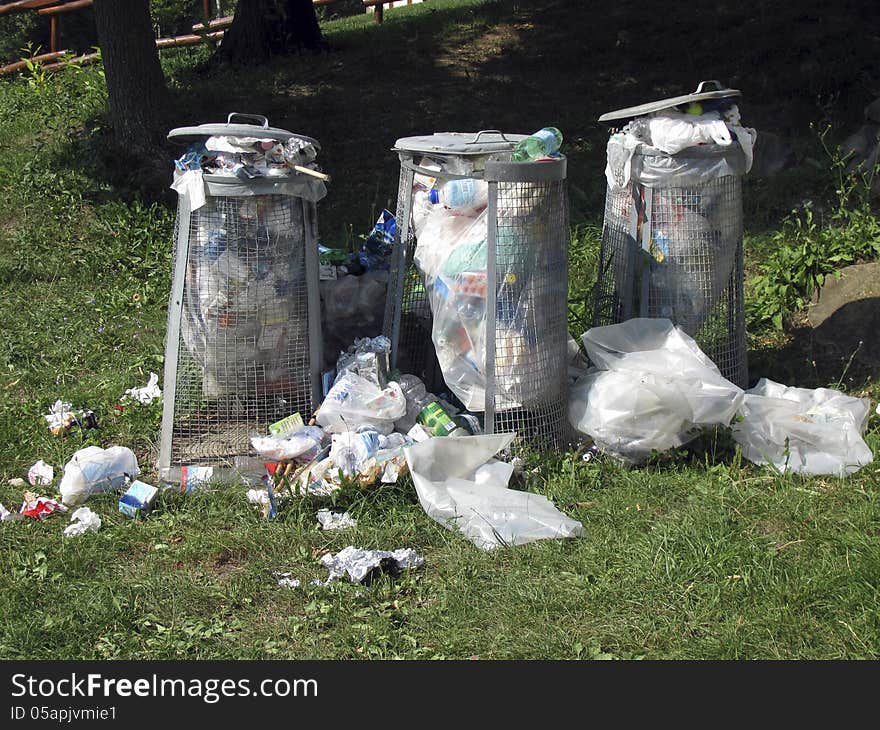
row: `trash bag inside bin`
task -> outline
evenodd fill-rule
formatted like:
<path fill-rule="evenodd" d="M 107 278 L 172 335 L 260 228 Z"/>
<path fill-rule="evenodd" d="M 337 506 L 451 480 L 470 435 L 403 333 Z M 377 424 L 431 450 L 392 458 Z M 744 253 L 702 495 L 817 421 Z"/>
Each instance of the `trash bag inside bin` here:
<path fill-rule="evenodd" d="M 428 213 L 415 247 L 414 262 L 423 276 L 433 319 L 431 336 L 445 383 L 467 409 L 473 411 L 485 411 L 487 326 L 489 286 L 495 286 L 488 278 L 488 214 L 486 209 L 471 215 L 460 215 L 436 204 Z M 548 292 L 533 275 L 539 270 L 541 232 L 520 221 L 516 229 L 505 214 L 502 184 L 499 191 L 499 220 L 496 231 L 496 277 L 502 282 L 496 287 L 495 318 L 495 375 L 496 403 L 501 409 L 533 406 L 540 403 L 547 386 L 541 379 L 530 376 L 527 364 L 536 361 L 535 350 L 542 347 L 542 332 L 537 331 L 534 322 Z M 540 227 L 540 196 L 534 195 L 528 212 L 534 220 L 533 227 Z M 528 186 L 509 186 L 524 189 Z"/>
<path fill-rule="evenodd" d="M 203 370 L 202 395 L 216 397 L 253 391 L 255 386 L 270 389 L 287 387 L 294 377 L 292 352 L 306 351 L 307 322 L 298 314 L 306 310 L 306 294 L 302 206 L 296 198 L 275 195 L 247 197 L 210 197 L 202 208 L 192 213 L 190 247 L 192 253 L 188 267 L 181 334 L 188 352 Z"/>

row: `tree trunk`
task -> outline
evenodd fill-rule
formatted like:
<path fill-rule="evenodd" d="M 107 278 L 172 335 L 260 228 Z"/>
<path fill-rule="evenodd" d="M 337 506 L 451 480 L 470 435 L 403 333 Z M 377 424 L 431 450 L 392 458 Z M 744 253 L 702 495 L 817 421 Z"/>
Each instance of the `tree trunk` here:
<path fill-rule="evenodd" d="M 235 64 L 243 65 L 259 63 L 273 57 L 303 49 L 319 50 L 325 47 L 313 5 L 312 0 L 239 0 L 232 24 L 226 33 L 217 53 L 218 57 Z"/>
<path fill-rule="evenodd" d="M 168 93 L 161 68 L 150 18 L 148 0 L 95 0 L 93 8 L 106 79 L 110 112 L 117 143 L 134 151 L 145 152 L 156 146 L 164 139 L 168 101 Z"/>

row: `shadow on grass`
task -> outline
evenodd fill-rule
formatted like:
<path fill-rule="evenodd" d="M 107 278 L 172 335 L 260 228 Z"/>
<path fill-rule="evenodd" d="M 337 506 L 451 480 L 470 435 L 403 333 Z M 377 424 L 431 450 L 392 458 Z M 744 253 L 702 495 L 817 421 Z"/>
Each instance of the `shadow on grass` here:
<path fill-rule="evenodd" d="M 880 380 L 880 338 L 876 337 L 880 329 L 880 298 L 869 298 L 844 304 L 818 327 L 801 326 L 791 330 L 789 342 L 781 347 L 775 344 L 749 351 L 750 384 L 754 384 L 760 376 L 792 386 L 805 387 L 840 387 L 852 392 L 861 390 Z"/>
<path fill-rule="evenodd" d="M 231 111 L 264 114 L 272 125 L 313 136 L 324 144 L 319 160 L 334 179 L 320 208 L 319 223 L 324 243 L 336 244 L 350 235 L 349 228 L 368 230 L 383 207 L 394 209 L 399 163 L 391 148 L 398 137 L 449 130 L 466 131 L 490 128 L 525 134 L 552 123 L 563 130 L 568 158 L 572 224 L 600 220 L 604 198 L 604 155 L 608 129 L 596 121 L 599 114 L 612 109 L 690 91 L 700 80 L 714 78 L 743 91 L 742 111 L 746 123 L 790 138 L 809 136 L 809 122 L 828 118 L 845 130 L 861 122 L 861 111 L 880 81 L 874 60 L 880 48 L 871 19 L 880 19 L 877 3 L 855 0 L 830 8 L 817 1 L 772 9 L 757 0 L 712 9 L 647 2 L 634 6 L 563 0 L 490 0 L 471 4 L 435 2 L 389 13 L 381 26 L 365 21 L 360 28 L 324 26 L 330 52 L 296 54 L 254 68 L 231 68 L 210 62 L 173 64 L 174 126 L 220 121 Z M 114 193 L 170 202 L 171 161 L 180 149 L 170 145 L 160 160 L 104 159 L 107 138 L 89 138 L 75 158 L 95 160 L 95 175 L 112 185 Z M 789 201 L 780 201 L 780 212 L 787 212 Z"/>

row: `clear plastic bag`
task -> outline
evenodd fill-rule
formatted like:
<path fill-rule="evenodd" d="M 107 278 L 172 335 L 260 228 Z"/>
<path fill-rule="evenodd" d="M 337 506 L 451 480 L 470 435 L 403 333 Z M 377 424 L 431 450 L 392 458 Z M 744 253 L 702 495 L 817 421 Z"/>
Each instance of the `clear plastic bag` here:
<path fill-rule="evenodd" d="M 393 432 L 393 422 L 403 416 L 406 410 L 406 403 L 404 395 L 398 383 L 391 381 L 384 389 L 352 372 L 346 372 L 333 385 L 316 414 L 316 423 L 329 433 L 343 433 L 367 425 L 380 433 L 387 434 Z"/>
<path fill-rule="evenodd" d="M 853 473 L 873 461 L 873 455 L 863 438 L 870 407 L 870 399 L 852 397 L 828 388 L 809 389 L 790 387 L 762 378 L 753 389 L 746 391 L 741 410 L 743 419 L 732 427 L 734 439 L 742 446 L 743 456 L 757 464 L 772 464 L 781 471 L 815 475 L 824 474 L 843 476 Z"/>
<path fill-rule="evenodd" d="M 715 365 L 699 348 L 693 339 L 666 319 L 635 318 L 621 324 L 592 328 L 582 336 L 590 361 L 598 368 L 577 381 L 572 389 L 569 402 L 569 420 L 577 430 L 590 436 L 599 447 L 630 463 L 642 463 L 655 451 L 661 452 L 691 441 L 705 425 L 729 425 L 742 401 L 743 391 L 722 376 Z"/>
<path fill-rule="evenodd" d="M 478 547 L 487 550 L 503 545 L 521 544 L 541 539 L 577 537 L 584 534 L 583 525 L 560 512 L 542 495 L 507 488 L 514 465 L 494 460 L 494 456 L 510 445 L 516 434 L 503 434 L 459 437 L 453 439 L 435 438 L 407 447 L 404 452 L 421 505 L 428 515 L 448 529 L 459 531 Z"/>

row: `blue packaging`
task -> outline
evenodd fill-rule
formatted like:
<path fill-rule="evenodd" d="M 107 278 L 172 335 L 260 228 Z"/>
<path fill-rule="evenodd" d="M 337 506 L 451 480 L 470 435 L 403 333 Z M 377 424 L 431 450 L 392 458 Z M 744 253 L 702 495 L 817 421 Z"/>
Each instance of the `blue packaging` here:
<path fill-rule="evenodd" d="M 138 480 L 134 480 L 126 491 L 119 500 L 119 511 L 124 514 L 130 517 L 135 518 L 142 516 L 151 511 L 153 503 L 158 492 L 158 488 Z"/>

